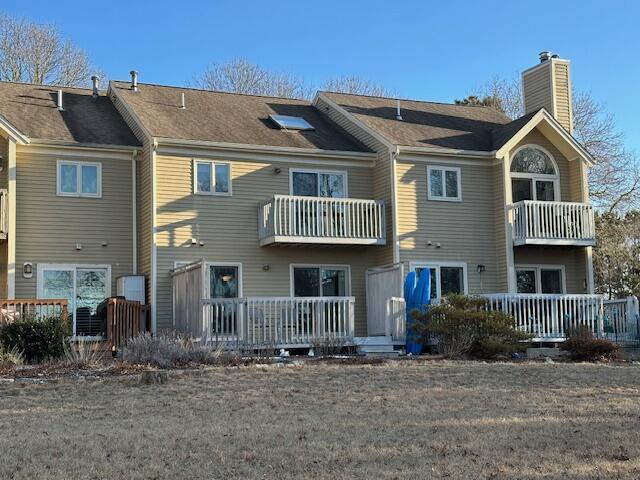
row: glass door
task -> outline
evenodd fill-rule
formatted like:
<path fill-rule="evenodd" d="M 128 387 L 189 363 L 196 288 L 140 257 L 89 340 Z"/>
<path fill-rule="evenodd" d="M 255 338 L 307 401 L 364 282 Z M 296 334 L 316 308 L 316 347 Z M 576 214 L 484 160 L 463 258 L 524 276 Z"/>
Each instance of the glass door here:
<path fill-rule="evenodd" d="M 38 297 L 44 299 L 66 299 L 68 303 L 68 311 L 73 323 L 73 334 L 77 336 L 97 336 L 106 333 L 106 328 L 102 316 L 98 316 L 97 307 L 110 293 L 110 276 L 107 268 L 88 268 L 72 266 L 50 266 L 44 265 L 39 267 L 40 272 L 38 293 Z"/>
<path fill-rule="evenodd" d="M 327 231 L 332 232 L 332 236 L 339 236 L 344 234 L 344 210 L 342 206 L 320 203 L 316 206 L 302 203 L 298 203 L 300 211 L 293 214 L 297 232 L 317 231 L 319 235 L 326 235 Z M 292 171 L 291 193 L 295 196 L 330 198 L 346 198 L 345 174 L 338 172 L 324 172 Z M 311 227 L 316 226 L 316 231 Z"/>
<path fill-rule="evenodd" d="M 230 265 L 209 265 L 210 289 L 210 298 L 215 299 L 234 299 L 239 297 L 239 266 Z M 233 302 L 225 302 L 223 301 L 217 304 L 213 312 L 214 334 L 234 335 L 238 334 L 239 318 L 239 311 L 237 303 Z"/>

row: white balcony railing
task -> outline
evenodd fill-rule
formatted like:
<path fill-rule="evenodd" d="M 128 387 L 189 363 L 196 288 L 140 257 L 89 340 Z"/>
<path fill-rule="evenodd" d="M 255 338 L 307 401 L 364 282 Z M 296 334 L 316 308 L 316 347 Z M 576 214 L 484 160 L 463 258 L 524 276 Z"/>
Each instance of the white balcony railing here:
<path fill-rule="evenodd" d="M 297 243 L 371 245 L 382 245 L 386 244 L 385 209 L 383 201 L 342 198 L 331 198 L 276 195 L 259 206 L 259 238 L 262 246 L 277 243 Z"/>
<path fill-rule="evenodd" d="M 354 310 L 354 297 L 247 297 L 228 299 L 206 299 L 201 301 L 202 311 L 203 339 L 211 343 L 250 348 L 263 346 L 274 347 L 307 347 L 318 341 L 339 339 L 348 343 L 355 335 Z"/>
<path fill-rule="evenodd" d="M 595 226 L 593 209 L 591 205 L 582 203 L 531 201 L 526 200 L 508 206 L 509 219 L 512 224 L 512 228 L 514 245 L 544 244 L 553 245 L 569 245 L 590 246 L 595 245 Z"/>

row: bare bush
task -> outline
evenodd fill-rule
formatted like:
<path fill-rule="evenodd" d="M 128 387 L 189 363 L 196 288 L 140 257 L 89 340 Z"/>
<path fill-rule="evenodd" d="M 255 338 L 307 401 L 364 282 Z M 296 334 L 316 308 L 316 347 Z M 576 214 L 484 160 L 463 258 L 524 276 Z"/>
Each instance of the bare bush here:
<path fill-rule="evenodd" d="M 98 340 L 73 342 L 71 341 L 64 343 L 64 361 L 69 366 L 77 368 L 86 368 L 98 365 L 103 360 L 102 341 Z"/>
<path fill-rule="evenodd" d="M 15 346 L 13 348 L 7 349 L 0 347 L 0 370 L 9 369 L 14 367 L 23 365 L 25 361 L 23 353 Z"/>
<path fill-rule="evenodd" d="M 147 332 L 131 339 L 122 351 L 122 357 L 124 361 L 134 364 L 145 364 L 163 368 L 168 368 L 193 364 L 216 365 L 231 365 L 242 361 L 242 355 L 238 352 L 226 350 L 220 345 L 216 348 L 195 342 L 191 337 L 174 332 L 161 333 L 155 336 Z"/>

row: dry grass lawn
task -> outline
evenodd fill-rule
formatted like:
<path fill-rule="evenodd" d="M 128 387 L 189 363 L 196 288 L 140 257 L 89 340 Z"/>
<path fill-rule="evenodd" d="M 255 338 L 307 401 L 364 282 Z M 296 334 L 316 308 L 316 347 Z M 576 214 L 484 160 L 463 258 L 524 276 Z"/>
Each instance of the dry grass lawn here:
<path fill-rule="evenodd" d="M 0 478 L 30 479 L 227 478 L 371 478 L 640 478 L 640 367 L 581 364 L 496 364 L 414 361 L 372 365 L 331 366 L 318 365 L 262 371 L 252 367 L 218 369 L 196 374 L 173 376 L 164 385 L 140 385 L 131 379 L 111 378 L 95 381 L 64 380 L 37 385 L 20 383 L 0 385 Z"/>

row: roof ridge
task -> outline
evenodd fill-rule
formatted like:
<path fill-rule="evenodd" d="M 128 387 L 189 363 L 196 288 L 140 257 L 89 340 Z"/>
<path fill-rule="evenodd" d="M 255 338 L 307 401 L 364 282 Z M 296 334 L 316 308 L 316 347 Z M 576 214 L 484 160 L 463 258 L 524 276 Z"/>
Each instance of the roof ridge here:
<path fill-rule="evenodd" d="M 92 92 L 92 88 L 84 87 L 79 87 L 60 85 L 56 85 L 42 84 L 27 82 L 20 82 L 4 80 L 0 80 L 0 84 L 9 84 L 30 86 L 41 87 L 56 89 L 66 89 L 81 90 L 85 91 Z"/>
<path fill-rule="evenodd" d="M 375 98 L 389 100 L 396 100 L 431 104 L 452 106 L 461 108 L 486 109 L 490 109 L 502 113 L 506 116 L 507 115 L 490 106 L 480 105 L 464 105 L 453 103 L 432 101 L 428 100 L 424 100 L 408 98 L 404 97 L 392 97 L 376 95 L 369 95 L 352 93 L 342 92 L 338 92 L 323 90 L 319 90 L 318 93 L 324 93 L 353 96 L 356 97 Z"/>
<path fill-rule="evenodd" d="M 154 83 L 138 82 L 138 86 L 143 86 L 145 85 L 154 87 L 169 88 L 207 93 L 214 93 L 238 96 L 265 98 L 303 102 L 311 106 L 313 105 L 311 101 L 306 99 L 289 97 L 267 95 L 253 94 L 237 92 L 232 92 L 220 90 L 213 90 L 202 88 L 182 86 L 170 85 Z M 109 82 L 130 84 L 130 81 L 120 80 L 111 80 Z"/>

